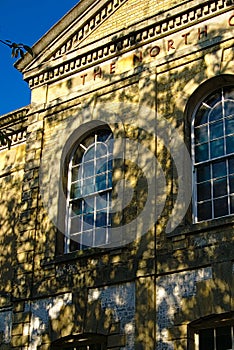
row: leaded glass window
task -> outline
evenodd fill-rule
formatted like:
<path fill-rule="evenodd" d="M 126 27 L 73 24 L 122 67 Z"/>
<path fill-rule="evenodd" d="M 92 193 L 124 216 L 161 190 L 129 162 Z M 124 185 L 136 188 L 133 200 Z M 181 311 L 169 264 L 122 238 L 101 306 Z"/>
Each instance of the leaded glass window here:
<path fill-rule="evenodd" d="M 234 86 L 230 87 L 224 87 L 217 90 L 211 94 L 201 102 L 194 116 L 193 123 L 193 143 L 194 185 L 194 221 L 197 222 L 227 216 L 234 213 Z"/>
<path fill-rule="evenodd" d="M 75 147 L 70 159 L 68 173 L 67 200 L 66 233 L 65 251 L 82 250 L 92 247 L 97 247 L 102 246 L 108 243 L 108 235 L 111 224 L 111 215 L 110 211 L 111 205 L 112 177 L 112 163 L 113 141 L 112 133 L 108 130 L 99 130 L 90 134 Z"/>

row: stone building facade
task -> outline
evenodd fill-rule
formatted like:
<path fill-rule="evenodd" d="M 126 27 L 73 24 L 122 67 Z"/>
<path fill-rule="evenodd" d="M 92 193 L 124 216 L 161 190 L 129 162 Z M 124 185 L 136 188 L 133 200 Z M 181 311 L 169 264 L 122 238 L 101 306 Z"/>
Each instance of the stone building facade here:
<path fill-rule="evenodd" d="M 0 309 L 0 349 L 45 350 L 50 349 L 111 350 L 221 350 L 234 349 L 233 286 L 234 265 L 233 244 L 234 177 L 234 3 L 229 0 L 147 0 L 82 0 L 33 46 L 34 58 L 28 54 L 15 64 L 31 88 L 31 102 L 28 106 L 0 117 L 0 127 L 11 140 L 11 146 L 2 143 L 0 173 L 1 192 L 0 215 L 1 266 Z"/>

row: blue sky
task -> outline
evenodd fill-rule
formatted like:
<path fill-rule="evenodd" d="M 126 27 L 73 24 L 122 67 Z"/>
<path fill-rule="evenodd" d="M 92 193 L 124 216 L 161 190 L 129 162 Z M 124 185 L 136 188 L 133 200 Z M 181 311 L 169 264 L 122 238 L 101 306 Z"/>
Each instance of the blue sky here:
<path fill-rule="evenodd" d="M 78 3 L 78 0 L 42 0 L 38 1 L 28 0 L 0 0 L 0 39 L 5 40 L 7 39 L 19 43 L 21 42 L 27 45 L 31 46 L 37 41 L 64 15 L 75 5 Z M 22 78 L 22 74 L 15 69 L 13 65 L 16 59 L 11 58 L 11 53 L 7 46 L 0 44 L 0 115 L 7 113 L 21 107 L 25 106 L 30 103 L 30 92 L 27 83 L 24 82 Z"/>

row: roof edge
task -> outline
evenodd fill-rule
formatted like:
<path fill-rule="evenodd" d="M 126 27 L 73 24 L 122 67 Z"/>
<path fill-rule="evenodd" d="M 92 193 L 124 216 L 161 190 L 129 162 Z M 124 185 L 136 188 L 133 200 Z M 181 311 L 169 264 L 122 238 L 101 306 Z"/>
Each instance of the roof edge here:
<path fill-rule="evenodd" d="M 98 0 L 81 0 L 70 10 L 57 22 L 31 47 L 35 55 L 33 56 L 35 57 L 45 49 L 49 43 L 56 39 L 56 37 L 60 35 L 67 27 L 71 25 L 74 20 L 76 19 L 94 3 Z M 34 59 L 29 53 L 26 53 L 24 57 L 25 58 L 21 58 L 14 63 L 14 67 L 19 71 L 23 71 L 26 66 Z"/>

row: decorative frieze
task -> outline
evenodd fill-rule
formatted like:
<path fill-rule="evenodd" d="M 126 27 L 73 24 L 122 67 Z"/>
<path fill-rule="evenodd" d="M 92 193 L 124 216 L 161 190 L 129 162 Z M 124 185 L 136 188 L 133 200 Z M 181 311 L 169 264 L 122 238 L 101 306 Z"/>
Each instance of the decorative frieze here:
<path fill-rule="evenodd" d="M 20 143 L 25 142 L 26 138 L 26 132 L 27 134 L 26 127 L 25 129 L 17 130 L 6 134 L 8 138 L 10 141 L 10 145 L 13 146 Z M 8 142 L 4 140 L 0 145 L 0 150 L 8 148 Z"/>
<path fill-rule="evenodd" d="M 128 0 L 110 0 L 110 1 L 106 3 L 105 7 L 102 8 L 91 17 L 90 18 L 82 27 L 77 30 L 74 34 L 66 43 L 62 45 L 58 51 L 57 50 L 53 56 L 53 60 L 54 59 L 72 50 L 78 46 L 80 42 L 84 40 L 91 32 L 95 30 L 97 26 L 98 26 L 119 7 Z"/>
<path fill-rule="evenodd" d="M 14 112 L 4 115 L 0 117 L 0 131 L 4 133 L 8 138 L 10 141 L 11 146 L 24 142 L 26 139 L 26 135 L 27 129 L 25 123 L 26 125 L 27 118 L 28 108 L 23 108 L 25 109 L 20 109 Z M 0 145 L 0 150 L 5 149 L 9 146 L 8 142 L 4 140 Z"/>
<path fill-rule="evenodd" d="M 28 79 L 29 84 L 31 88 L 44 83 L 69 74 L 73 71 L 79 71 L 87 68 L 92 65 L 115 56 L 122 54 L 128 51 L 164 37 L 168 35 L 172 32 L 178 31 L 192 25 L 197 24 L 205 20 L 215 13 L 228 7 L 228 0 L 213 0 L 208 2 L 202 3 L 190 9 L 176 14 L 172 16 L 168 13 L 164 13 L 164 18 L 153 23 L 146 27 L 139 29 L 132 33 L 129 33 L 106 43 L 89 51 L 83 53 L 70 60 L 49 69 L 39 75 Z M 93 24 L 98 22 L 97 17 L 100 21 L 104 18 L 96 13 L 95 22 L 93 18 L 89 24 L 81 28 L 79 33 L 76 33 L 74 37 L 71 39 L 55 54 L 54 59 L 61 55 L 67 54 L 69 51 L 74 50 L 77 45 L 77 40 L 81 40 L 90 30 L 96 26 Z M 108 3 L 112 10 L 114 6 L 114 0 Z M 118 3 L 119 4 L 124 2 L 119 0 Z"/>
<path fill-rule="evenodd" d="M 27 118 L 27 114 L 29 110 L 29 108 L 25 107 L 21 109 L 19 109 L 17 110 L 7 114 L 0 116 L 0 128 L 2 129 L 6 126 L 18 124 L 24 122 Z"/>

